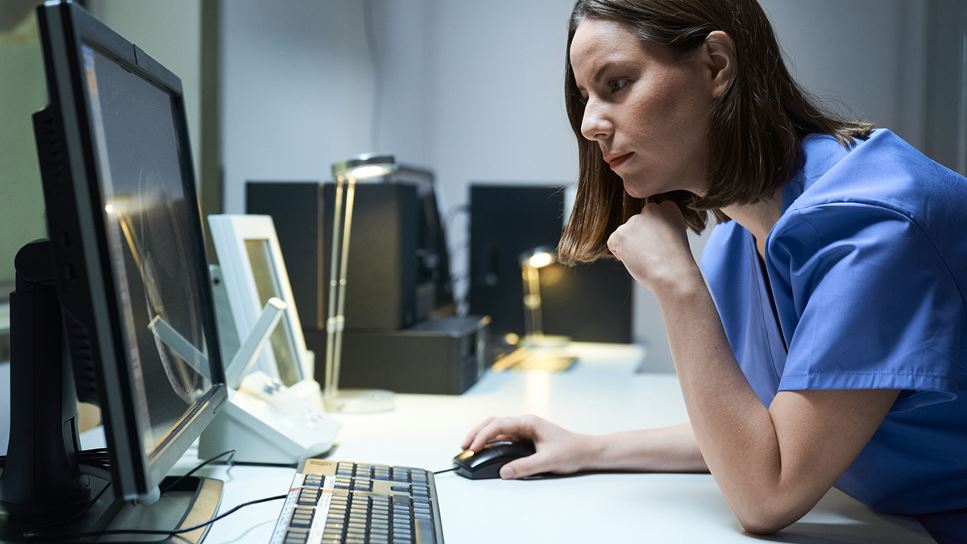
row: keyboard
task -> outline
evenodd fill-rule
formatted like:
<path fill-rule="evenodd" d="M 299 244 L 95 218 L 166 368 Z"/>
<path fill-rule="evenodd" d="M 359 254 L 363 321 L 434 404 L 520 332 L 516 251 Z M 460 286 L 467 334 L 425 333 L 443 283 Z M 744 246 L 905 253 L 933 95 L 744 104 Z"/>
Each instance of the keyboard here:
<path fill-rule="evenodd" d="M 274 544 L 337 544 L 404 544 L 443 543 L 439 506 L 433 473 L 417 468 L 308 459 L 293 480 L 270 541 Z"/>

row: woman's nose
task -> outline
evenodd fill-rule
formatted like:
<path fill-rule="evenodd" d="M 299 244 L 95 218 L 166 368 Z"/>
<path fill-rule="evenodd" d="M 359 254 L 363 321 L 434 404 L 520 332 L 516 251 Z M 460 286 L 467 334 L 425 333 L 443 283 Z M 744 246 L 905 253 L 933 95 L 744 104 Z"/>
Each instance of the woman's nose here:
<path fill-rule="evenodd" d="M 600 141 L 609 138 L 613 131 L 613 125 L 602 110 L 589 101 L 585 108 L 581 128 L 582 135 L 587 139 L 593 141 Z"/>

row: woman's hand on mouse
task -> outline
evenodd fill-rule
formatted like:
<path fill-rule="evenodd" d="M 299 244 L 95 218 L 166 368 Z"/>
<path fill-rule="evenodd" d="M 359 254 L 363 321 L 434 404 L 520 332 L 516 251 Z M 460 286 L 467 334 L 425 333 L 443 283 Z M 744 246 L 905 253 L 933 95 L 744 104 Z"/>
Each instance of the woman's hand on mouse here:
<path fill-rule="evenodd" d="M 534 415 L 509 417 L 491 417 L 478 424 L 467 436 L 460 447 L 478 452 L 489 443 L 498 440 L 529 440 L 533 442 L 536 452 L 532 455 L 507 463 L 500 471 L 501 478 L 508 479 L 521 478 L 541 473 L 570 474 L 582 469 L 586 466 L 588 457 L 592 455 L 591 437 L 572 432 Z"/>

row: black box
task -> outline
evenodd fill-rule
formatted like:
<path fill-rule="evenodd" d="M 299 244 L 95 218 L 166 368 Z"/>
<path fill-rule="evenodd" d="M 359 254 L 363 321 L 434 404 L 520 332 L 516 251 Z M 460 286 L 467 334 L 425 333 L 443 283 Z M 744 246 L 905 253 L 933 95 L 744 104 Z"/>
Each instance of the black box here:
<path fill-rule="evenodd" d="M 339 388 L 377 388 L 403 393 L 445 394 L 461 394 L 476 382 L 490 361 L 485 360 L 489 319 L 476 316 L 463 317 L 448 317 L 426 320 L 406 329 L 377 331 L 347 330 L 343 332 L 342 357 Z M 306 340 L 309 348 L 320 354 L 318 346 L 325 346 L 325 331 L 306 331 Z M 320 384 L 324 381 L 324 357 L 317 355 L 316 374 Z"/>
<path fill-rule="evenodd" d="M 402 182 L 383 182 L 374 184 L 357 184 L 348 260 L 345 308 L 345 327 L 356 329 L 397 329 L 409 326 L 418 321 L 415 284 L 419 259 L 417 252 L 417 189 L 415 184 Z M 330 264 L 329 244 L 332 222 L 334 184 L 311 182 L 251 182 L 246 183 L 246 213 L 268 215 L 273 219 L 301 322 L 305 330 L 325 330 Z"/>
<path fill-rule="evenodd" d="M 524 314 L 520 254 L 540 246 L 556 248 L 562 232 L 565 215 L 565 185 L 492 184 L 474 183 L 470 188 L 470 313 L 492 316 L 490 330 L 497 350 L 502 349 L 500 341 L 507 333 L 524 334 Z M 626 343 L 632 342 L 632 306 L 633 280 L 619 261 L 604 261 L 567 267 L 556 263 L 540 270 L 543 332 L 550 335 L 565 335 L 576 341 Z"/>

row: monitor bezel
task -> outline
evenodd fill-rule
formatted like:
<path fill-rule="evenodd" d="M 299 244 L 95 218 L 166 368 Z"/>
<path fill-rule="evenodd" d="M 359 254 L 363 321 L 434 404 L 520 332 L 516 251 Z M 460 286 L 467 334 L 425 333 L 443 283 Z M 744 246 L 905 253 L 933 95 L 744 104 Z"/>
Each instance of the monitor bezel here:
<path fill-rule="evenodd" d="M 227 396 L 218 342 L 208 270 L 181 84 L 177 77 L 152 58 L 72 2 L 49 1 L 38 8 L 50 109 L 57 122 L 64 154 L 64 180 L 70 187 L 56 187 L 45 176 L 44 185 L 48 230 L 57 261 L 57 283 L 65 309 L 83 316 L 94 328 L 91 337 L 107 443 L 113 457 L 112 472 L 116 497 L 127 500 L 151 498 L 159 483 L 210 422 Z M 187 208 L 195 225 L 194 246 L 203 314 L 202 318 L 212 386 L 187 412 L 153 451 L 146 452 L 141 438 L 146 431 L 136 415 L 132 378 L 126 356 L 127 348 L 121 325 L 120 303 L 108 247 L 103 213 L 104 205 L 85 83 L 83 49 L 85 44 L 170 94 L 173 101 L 175 129 L 179 139 L 185 197 L 197 203 Z"/>

